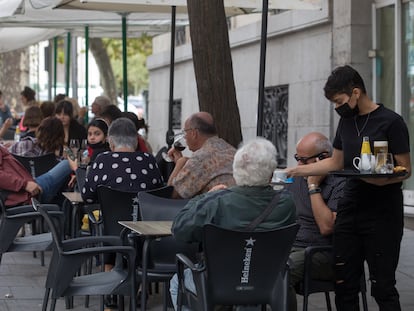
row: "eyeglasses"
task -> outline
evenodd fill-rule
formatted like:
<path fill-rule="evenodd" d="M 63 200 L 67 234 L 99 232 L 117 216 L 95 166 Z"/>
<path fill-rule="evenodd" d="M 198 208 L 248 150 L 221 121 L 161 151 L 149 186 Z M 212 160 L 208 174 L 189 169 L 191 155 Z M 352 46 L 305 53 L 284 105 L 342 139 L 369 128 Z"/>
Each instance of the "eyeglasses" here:
<path fill-rule="evenodd" d="M 188 131 L 192 130 L 196 130 L 199 128 L 189 128 L 185 129 L 185 128 L 181 130 L 181 132 L 184 136 Z"/>
<path fill-rule="evenodd" d="M 295 154 L 294 157 L 297 162 L 299 162 L 299 161 L 305 164 L 307 164 L 307 160 L 308 161 L 314 158 L 319 158 L 317 159 L 322 160 L 326 158 L 328 154 L 329 153 L 325 151 L 320 153 L 319 153 L 315 155 L 308 157 L 301 157 L 297 155 L 299 154 Z"/>

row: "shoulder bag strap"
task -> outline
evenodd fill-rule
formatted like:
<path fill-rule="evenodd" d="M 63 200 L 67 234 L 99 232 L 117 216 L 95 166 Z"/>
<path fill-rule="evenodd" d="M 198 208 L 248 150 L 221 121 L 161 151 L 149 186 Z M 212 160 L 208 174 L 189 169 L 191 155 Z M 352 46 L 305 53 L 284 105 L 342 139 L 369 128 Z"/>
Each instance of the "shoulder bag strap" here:
<path fill-rule="evenodd" d="M 262 222 L 267 218 L 273 209 L 274 206 L 276 206 L 281 194 L 281 192 L 279 192 L 275 194 L 271 201 L 268 205 L 259 216 L 247 225 L 245 229 L 247 231 L 252 231 Z"/>

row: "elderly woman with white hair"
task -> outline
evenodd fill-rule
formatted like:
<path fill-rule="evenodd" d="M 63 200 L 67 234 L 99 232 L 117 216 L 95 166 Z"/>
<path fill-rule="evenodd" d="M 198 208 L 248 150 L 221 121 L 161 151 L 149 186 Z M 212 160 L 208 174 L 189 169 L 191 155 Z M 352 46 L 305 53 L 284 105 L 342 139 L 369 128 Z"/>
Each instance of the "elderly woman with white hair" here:
<path fill-rule="evenodd" d="M 134 125 L 132 121 L 126 118 L 119 118 L 110 125 L 108 132 L 108 140 L 111 151 L 104 152 L 98 155 L 87 175 L 81 194 L 84 201 L 90 203 L 97 201 L 97 189 L 99 185 L 105 185 L 117 190 L 132 192 L 145 191 L 161 187 L 163 184 L 161 174 L 155 159 L 151 154 L 142 152 L 136 151 L 137 141 L 137 133 Z"/>
<path fill-rule="evenodd" d="M 253 229 L 256 230 L 266 230 L 284 226 L 294 223 L 296 219 L 294 202 L 289 192 L 285 190 L 274 190 L 270 183 L 273 172 L 277 165 L 276 158 L 276 149 L 270 141 L 262 138 L 257 138 L 243 145 L 235 154 L 233 165 L 233 176 L 236 182 L 236 186 L 206 193 L 193 198 L 177 215 L 172 226 L 172 231 L 175 239 L 187 242 L 202 242 L 202 229 L 205 224 L 214 224 L 222 228 L 245 230 L 248 225 L 266 210 L 269 204 L 274 207 L 266 218 Z M 170 282 L 170 292 L 175 308 L 176 302 L 178 285 L 176 275 Z M 186 272 L 186 286 L 191 290 L 195 289 L 193 284 L 190 272 Z M 279 199 L 272 201 L 277 194 Z"/>

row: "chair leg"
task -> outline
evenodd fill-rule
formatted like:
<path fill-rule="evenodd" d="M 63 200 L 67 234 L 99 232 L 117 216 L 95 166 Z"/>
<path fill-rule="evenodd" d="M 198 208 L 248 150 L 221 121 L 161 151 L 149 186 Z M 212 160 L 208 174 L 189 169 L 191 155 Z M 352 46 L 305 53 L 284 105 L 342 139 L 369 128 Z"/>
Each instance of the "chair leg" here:
<path fill-rule="evenodd" d="M 168 296 L 167 292 L 169 292 L 168 286 L 168 282 L 164 282 L 163 285 L 163 311 L 167 311 L 168 301 Z"/>
<path fill-rule="evenodd" d="M 308 309 L 308 297 L 307 295 L 303 295 L 303 311 L 307 311 Z"/>
<path fill-rule="evenodd" d="M 41 262 L 41 266 L 45 266 L 45 252 L 43 251 L 40 252 Z"/>
<path fill-rule="evenodd" d="M 118 298 L 118 310 L 123 311 L 125 310 L 124 297 L 125 296 L 119 295 Z"/>
<path fill-rule="evenodd" d="M 50 292 L 50 288 L 46 288 L 43 300 L 42 309 L 42 311 L 47 311 L 47 306 Z"/>
<path fill-rule="evenodd" d="M 361 295 L 363 308 L 364 311 L 368 311 L 368 307 L 367 300 L 366 292 L 365 291 L 361 291 Z"/>
<path fill-rule="evenodd" d="M 325 296 L 326 300 L 327 308 L 328 311 L 332 311 L 331 301 L 330 299 L 329 292 L 325 292 Z"/>
<path fill-rule="evenodd" d="M 51 304 L 51 306 L 50 311 L 55 311 L 56 303 L 57 299 L 52 299 Z"/>

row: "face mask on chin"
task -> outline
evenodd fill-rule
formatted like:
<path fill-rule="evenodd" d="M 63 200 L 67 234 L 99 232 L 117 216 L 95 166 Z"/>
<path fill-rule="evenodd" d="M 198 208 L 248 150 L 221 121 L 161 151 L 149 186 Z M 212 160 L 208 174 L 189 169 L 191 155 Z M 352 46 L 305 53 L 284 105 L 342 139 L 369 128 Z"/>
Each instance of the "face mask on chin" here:
<path fill-rule="evenodd" d="M 347 102 L 342 105 L 336 108 L 335 109 L 335 110 L 338 114 L 340 116 L 343 118 L 350 118 L 354 116 L 358 115 L 359 111 L 358 105 L 357 105 L 353 108 L 350 107 L 348 102 Z"/>

